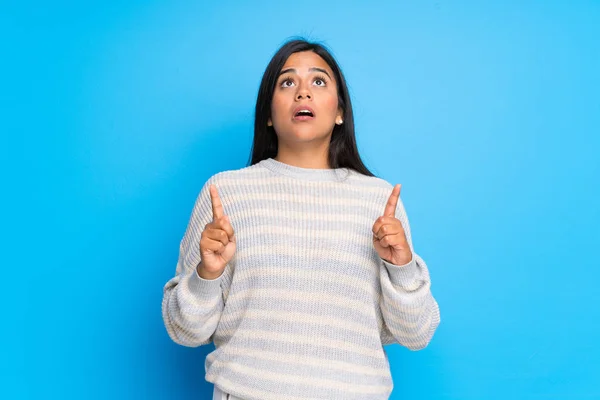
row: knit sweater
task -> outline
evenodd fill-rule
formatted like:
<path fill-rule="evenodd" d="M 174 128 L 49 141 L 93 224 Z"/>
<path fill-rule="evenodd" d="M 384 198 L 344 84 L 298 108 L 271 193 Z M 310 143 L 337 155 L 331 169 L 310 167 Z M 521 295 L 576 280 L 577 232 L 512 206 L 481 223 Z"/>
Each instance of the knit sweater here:
<path fill-rule="evenodd" d="M 269 158 L 248 167 L 221 172 L 211 176 L 201 189 L 182 240 L 175 274 L 163 288 L 162 315 L 169 337 L 178 344 L 194 347 L 214 342 L 215 348 L 205 359 L 205 379 L 226 392 L 246 400 L 383 400 L 389 398 L 393 385 L 388 358 L 383 345 L 397 343 L 412 350 L 420 350 L 427 346 L 440 322 L 439 306 L 432 295 L 429 271 L 423 259 L 414 252 L 408 219 L 401 199 L 397 202 L 395 217 L 401 221 L 412 253 L 412 260 L 404 265 L 394 265 L 381 258 L 374 248 L 372 226 L 382 214 L 394 186 L 380 178 L 367 176 L 350 169 L 308 169 L 294 166 Z M 201 260 L 199 245 L 203 228 L 213 219 L 209 184 L 215 184 L 236 238 L 236 252 L 219 278 L 202 279 L 195 270 Z"/>

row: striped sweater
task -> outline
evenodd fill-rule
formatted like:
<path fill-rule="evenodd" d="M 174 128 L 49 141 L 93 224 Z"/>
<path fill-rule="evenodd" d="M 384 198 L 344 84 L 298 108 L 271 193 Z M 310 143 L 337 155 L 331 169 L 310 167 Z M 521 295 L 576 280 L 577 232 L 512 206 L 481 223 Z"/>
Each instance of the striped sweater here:
<path fill-rule="evenodd" d="M 292 166 L 270 158 L 248 167 L 217 173 L 209 178 L 198 195 L 182 240 L 175 274 L 163 288 L 162 315 L 169 337 L 178 344 L 193 347 L 214 342 L 215 348 L 205 359 L 205 379 L 226 392 L 246 400 L 369 400 L 388 399 L 393 387 L 388 358 L 383 345 L 397 343 L 412 350 L 419 350 L 427 346 L 440 322 L 439 307 L 431 292 L 429 271 L 423 259 L 414 252 L 407 215 L 400 198 L 394 215 L 402 222 L 413 256 L 409 263 L 398 267 L 380 258 L 372 243 L 372 226 L 382 213 L 394 186 L 381 178 L 365 176 L 349 169 L 309 169 Z M 215 184 L 236 236 L 236 253 L 220 277 L 210 280 L 201 278 L 195 269 L 200 262 L 199 243 L 204 226 L 213 220 L 209 184 Z"/>

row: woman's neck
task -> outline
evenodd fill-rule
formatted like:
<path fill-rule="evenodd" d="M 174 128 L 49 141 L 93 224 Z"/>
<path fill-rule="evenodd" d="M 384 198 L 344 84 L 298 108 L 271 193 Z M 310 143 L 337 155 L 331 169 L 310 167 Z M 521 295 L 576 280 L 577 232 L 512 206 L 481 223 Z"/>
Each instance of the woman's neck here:
<path fill-rule="evenodd" d="M 292 151 L 283 146 L 279 146 L 278 152 L 274 159 L 280 162 L 296 167 L 312 169 L 330 169 L 328 154 L 328 148 L 318 149 L 310 148 L 312 149 L 298 150 L 296 149 Z"/>

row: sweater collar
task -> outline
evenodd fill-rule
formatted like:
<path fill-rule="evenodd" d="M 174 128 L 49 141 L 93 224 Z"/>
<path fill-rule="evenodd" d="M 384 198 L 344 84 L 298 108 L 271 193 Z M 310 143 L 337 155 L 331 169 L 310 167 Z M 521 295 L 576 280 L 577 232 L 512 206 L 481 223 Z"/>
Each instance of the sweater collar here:
<path fill-rule="evenodd" d="M 278 161 L 273 158 L 269 158 L 259 162 L 258 164 L 278 174 L 309 181 L 328 181 L 339 182 L 344 180 L 349 174 L 349 168 L 321 169 L 304 168 L 291 165 Z"/>

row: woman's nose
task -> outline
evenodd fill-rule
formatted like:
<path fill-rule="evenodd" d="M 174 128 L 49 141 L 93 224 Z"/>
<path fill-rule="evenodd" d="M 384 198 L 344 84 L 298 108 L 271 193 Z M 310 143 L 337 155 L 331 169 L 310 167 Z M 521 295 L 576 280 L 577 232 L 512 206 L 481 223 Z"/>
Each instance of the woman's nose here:
<path fill-rule="evenodd" d="M 307 98 L 310 99 L 311 97 L 311 96 L 310 92 L 306 89 L 300 89 L 297 94 L 297 100 L 299 100 L 303 98 Z"/>

